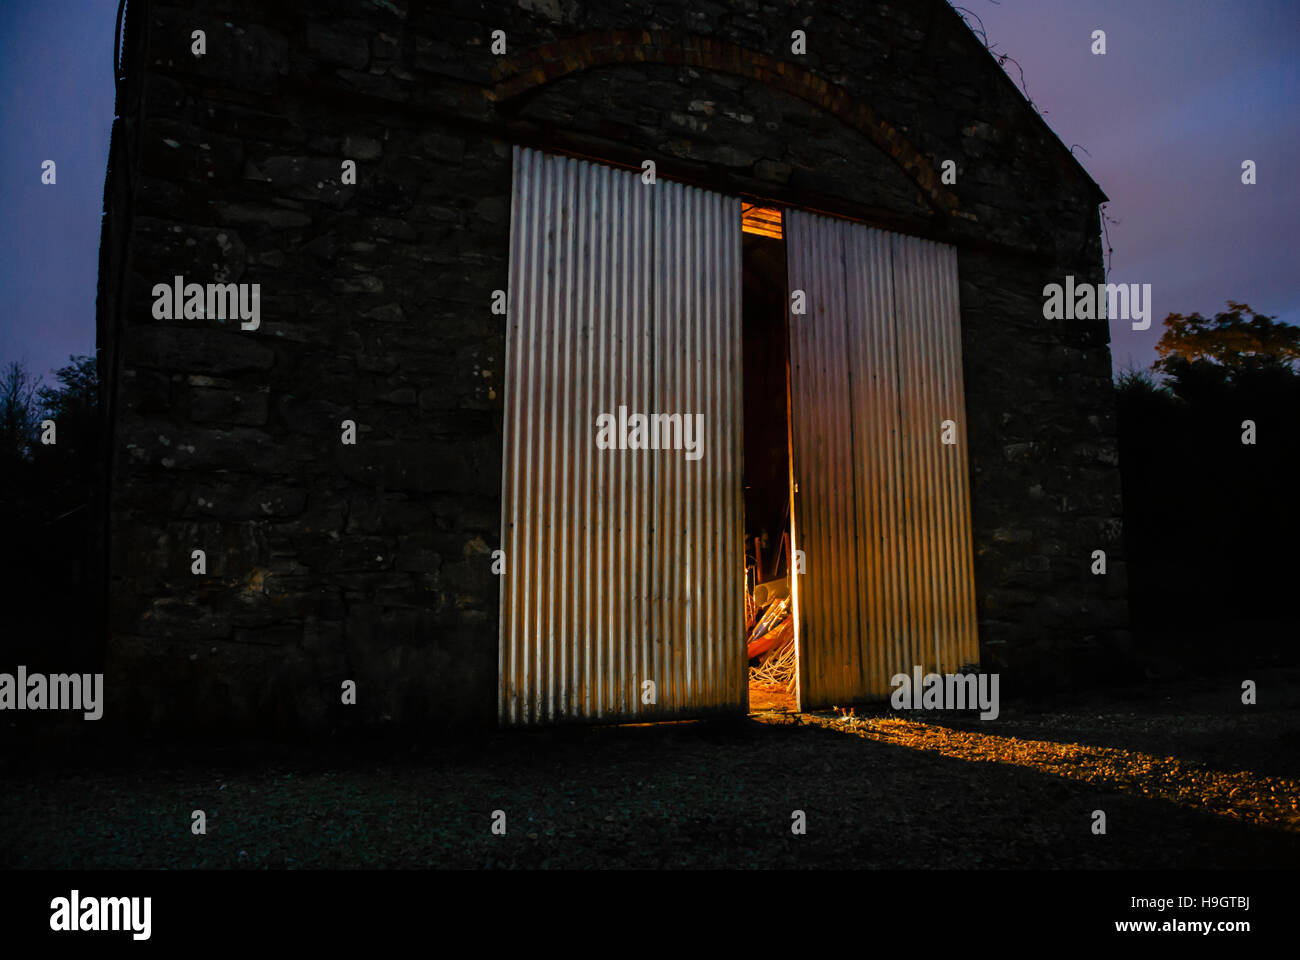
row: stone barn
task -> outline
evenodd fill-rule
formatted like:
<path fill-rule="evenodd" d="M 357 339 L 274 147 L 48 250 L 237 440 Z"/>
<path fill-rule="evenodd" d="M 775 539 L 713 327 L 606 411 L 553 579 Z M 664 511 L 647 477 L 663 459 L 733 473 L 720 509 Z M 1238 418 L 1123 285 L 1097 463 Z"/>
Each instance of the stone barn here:
<path fill-rule="evenodd" d="M 297 731 L 386 722 L 435 727 L 655 720 L 747 711 L 748 632 L 758 589 L 780 581 L 793 630 L 795 704 L 805 709 L 888 698 L 896 673 L 999 672 L 1004 696 L 1073 682 L 1111 657 L 1127 620 L 1107 321 L 1045 319 L 1045 286 L 1103 282 L 1100 190 L 946 1 L 656 0 L 340 0 L 259 4 L 210 0 L 176 5 L 130 0 L 119 23 L 118 102 L 106 194 L 97 327 L 105 395 L 106 714 L 178 730 Z"/>

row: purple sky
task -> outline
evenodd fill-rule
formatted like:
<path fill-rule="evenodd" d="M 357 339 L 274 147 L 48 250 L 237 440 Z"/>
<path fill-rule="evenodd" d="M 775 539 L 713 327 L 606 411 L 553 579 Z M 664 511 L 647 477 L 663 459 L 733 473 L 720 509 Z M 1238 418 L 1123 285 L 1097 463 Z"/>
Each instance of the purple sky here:
<path fill-rule="evenodd" d="M 1062 140 L 1088 149 L 1079 158 L 1111 198 L 1112 281 L 1152 283 L 1153 328 L 1135 333 L 1125 321 L 1112 322 L 1113 354 L 1117 366 L 1150 364 L 1163 317 L 1170 312 L 1216 312 L 1229 297 L 1300 325 L 1300 138 L 1297 134 L 1300 81 L 1300 6 L 1293 0 L 1222 0 L 967 0 L 961 4 L 980 16 L 995 47 L 1020 61 L 1030 93 Z M 0 364 L 16 358 L 46 377 L 72 353 L 92 353 L 100 212 L 113 102 L 111 59 L 116 0 L 5 0 L 0 7 L 0 284 L 7 305 L 0 323 Z M 1243 159 L 1257 161 L 1259 184 L 1250 188 L 1239 183 Z M 1095 28 L 1107 31 L 1107 55 L 1092 56 L 1089 37 Z M 57 162 L 57 185 L 40 185 L 41 161 Z"/>
<path fill-rule="evenodd" d="M 967 0 L 960 4 L 982 18 L 991 44 L 1021 63 L 1029 93 L 1063 143 L 1087 148 L 1075 154 L 1111 199 L 1106 212 L 1121 223 L 1110 227 L 1112 281 L 1152 283 L 1152 327 L 1139 333 L 1124 321 L 1112 321 L 1112 354 L 1116 366 L 1147 366 L 1154 358 L 1163 318 L 1171 312 L 1213 314 L 1231 297 L 1291 324 L 1300 324 L 1300 82 L 1300 5 L 1293 0 L 1001 0 Z M 1096 28 L 1106 31 L 1106 55 L 1093 56 L 1089 37 Z M 1252 187 L 1241 184 L 1241 162 L 1255 160 L 1258 183 Z"/>
<path fill-rule="evenodd" d="M 72 353 L 93 353 L 95 344 L 95 299 L 102 200 L 114 100 L 112 56 L 116 0 L 82 0 L 48 3 L 37 0 L 5 0 L 0 5 L 0 239 L 0 288 L 5 306 L 0 323 L 0 364 L 23 360 L 34 374 L 47 376 Z M 41 163 L 48 158 L 57 163 L 57 184 L 41 185 Z"/>

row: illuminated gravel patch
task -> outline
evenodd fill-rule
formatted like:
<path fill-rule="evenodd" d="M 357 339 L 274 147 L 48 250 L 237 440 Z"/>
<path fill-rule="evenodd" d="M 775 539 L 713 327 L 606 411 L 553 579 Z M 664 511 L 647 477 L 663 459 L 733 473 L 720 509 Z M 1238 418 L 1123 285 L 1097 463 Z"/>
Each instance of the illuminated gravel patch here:
<path fill-rule="evenodd" d="M 1300 781 L 1259 775 L 1248 771 L 1217 770 L 1169 756 L 1160 757 L 1124 749 L 973 733 L 905 719 L 804 714 L 800 721 L 889 744 L 932 752 L 973 763 L 997 763 L 1032 768 L 1045 773 L 1196 808 L 1244 822 L 1300 832 Z M 768 722 L 785 722 L 775 718 L 761 718 Z"/>

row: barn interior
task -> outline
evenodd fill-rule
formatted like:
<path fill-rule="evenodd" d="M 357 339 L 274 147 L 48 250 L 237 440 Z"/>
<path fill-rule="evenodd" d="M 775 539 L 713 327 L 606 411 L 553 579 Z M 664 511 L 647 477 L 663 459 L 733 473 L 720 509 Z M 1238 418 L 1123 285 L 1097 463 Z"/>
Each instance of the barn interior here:
<path fill-rule="evenodd" d="M 744 468 L 745 598 L 745 633 L 749 667 L 749 707 L 751 711 L 797 711 L 798 677 L 794 602 L 791 593 L 791 469 L 788 404 L 789 346 L 787 323 L 787 269 L 781 210 L 746 202 L 742 207 Z"/>

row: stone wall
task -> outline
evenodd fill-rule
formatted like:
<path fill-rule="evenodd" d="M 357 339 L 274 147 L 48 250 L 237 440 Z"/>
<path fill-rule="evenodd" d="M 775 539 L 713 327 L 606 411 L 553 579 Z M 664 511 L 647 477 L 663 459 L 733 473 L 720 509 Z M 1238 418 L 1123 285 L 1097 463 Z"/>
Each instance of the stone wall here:
<path fill-rule="evenodd" d="M 498 545 L 504 324 L 488 310 L 493 289 L 506 288 L 512 143 L 571 151 L 633 166 L 654 158 L 660 176 L 845 215 L 959 245 L 981 638 L 987 663 L 1036 677 L 1068 676 L 1076 649 L 1091 651 L 1125 620 L 1106 322 L 1043 321 L 1041 287 L 1066 275 L 1100 280 L 1099 193 L 947 4 L 654 2 L 345 0 L 261 5 L 212 1 L 182 6 L 130 3 L 127 27 L 133 149 L 114 161 L 113 230 L 125 234 L 126 282 L 101 289 L 100 328 L 114 404 L 109 665 L 114 710 L 146 721 L 185 720 L 232 729 L 319 728 L 350 721 L 491 724 L 496 710 L 498 594 L 488 555 Z M 243 332 L 235 320 L 155 320 L 151 288 L 180 274 L 189 282 L 260 283 L 261 327 Z M 1111 554 L 1110 575 L 1091 577 L 1089 554 L 1099 547 Z M 357 707 L 338 705 L 342 680 L 359 682 Z M 339 444 L 342 420 L 356 421 L 358 444 Z M 207 551 L 207 575 L 190 573 L 194 548 Z M 793 29 L 807 32 L 807 54 L 791 54 Z M 957 161 L 957 184 L 941 183 L 943 160 Z M 491 53 L 491 31 L 506 31 L 506 55 Z M 192 55 L 192 31 L 206 31 L 206 54 Z M 340 182 L 345 160 L 356 162 L 356 185 Z"/>

